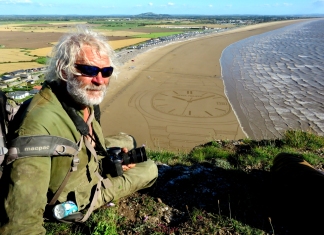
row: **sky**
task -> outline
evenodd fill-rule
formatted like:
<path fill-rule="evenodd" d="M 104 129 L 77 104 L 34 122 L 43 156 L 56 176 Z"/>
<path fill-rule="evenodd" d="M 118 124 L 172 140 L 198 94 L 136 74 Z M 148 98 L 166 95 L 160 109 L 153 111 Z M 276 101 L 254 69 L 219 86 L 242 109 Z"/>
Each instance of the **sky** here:
<path fill-rule="evenodd" d="M 90 15 L 135 15 L 148 12 L 152 12 L 158 14 L 188 14 L 211 15 L 244 14 L 271 15 L 317 14 L 324 14 L 324 0 L 169 0 L 92 0 L 0 0 L 0 15 Z"/>

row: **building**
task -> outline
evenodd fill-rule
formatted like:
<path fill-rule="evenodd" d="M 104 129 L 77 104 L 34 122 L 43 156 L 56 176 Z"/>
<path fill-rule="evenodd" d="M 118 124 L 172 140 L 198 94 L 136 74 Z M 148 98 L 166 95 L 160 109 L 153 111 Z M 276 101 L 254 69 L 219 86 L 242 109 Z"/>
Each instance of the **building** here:
<path fill-rule="evenodd" d="M 8 85 L 6 84 L 0 84 L 0 89 L 4 89 L 8 87 Z"/>
<path fill-rule="evenodd" d="M 24 70 L 18 70 L 10 72 L 11 75 L 16 76 L 21 74 L 25 74 L 27 72 Z"/>
<path fill-rule="evenodd" d="M 31 75 L 27 74 L 20 74 L 20 78 L 23 79 L 30 79 L 31 77 Z"/>
<path fill-rule="evenodd" d="M 6 94 L 8 98 L 15 99 L 23 99 L 30 95 L 28 91 L 13 91 L 15 92 L 10 92 Z"/>
<path fill-rule="evenodd" d="M 31 79 L 32 80 L 28 80 L 26 81 L 28 86 L 35 84 L 35 81 Z"/>
<path fill-rule="evenodd" d="M 2 81 L 5 83 L 9 83 L 15 81 L 19 78 L 21 78 L 13 75 L 7 74 L 2 76 Z"/>

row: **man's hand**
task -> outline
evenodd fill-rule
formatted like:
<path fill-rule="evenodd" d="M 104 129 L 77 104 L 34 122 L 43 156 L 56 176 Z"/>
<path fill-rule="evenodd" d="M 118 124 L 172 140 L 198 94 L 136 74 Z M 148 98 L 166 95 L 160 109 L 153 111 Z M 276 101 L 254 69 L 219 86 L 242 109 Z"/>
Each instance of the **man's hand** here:
<path fill-rule="evenodd" d="M 129 164 L 127 165 L 122 165 L 123 172 L 124 171 L 126 171 L 130 169 L 135 167 L 137 165 L 135 164 Z M 125 153 L 129 152 L 128 151 L 128 149 L 126 148 L 122 148 L 121 151 Z"/>

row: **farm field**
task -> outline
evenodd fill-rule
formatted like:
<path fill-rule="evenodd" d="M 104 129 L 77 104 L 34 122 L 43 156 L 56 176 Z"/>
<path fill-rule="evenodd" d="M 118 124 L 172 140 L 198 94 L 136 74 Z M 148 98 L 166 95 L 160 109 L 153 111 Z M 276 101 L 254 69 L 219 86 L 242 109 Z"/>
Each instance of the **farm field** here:
<path fill-rule="evenodd" d="M 143 42 L 150 39 L 151 38 L 131 38 L 129 39 L 125 39 L 119 40 L 109 41 L 109 43 L 114 50 L 122 48 L 136 44 Z M 39 49 L 30 50 L 30 55 L 40 57 L 44 57 L 49 56 L 52 49 L 52 47 L 46 47 L 42 48 L 37 48 Z M 54 45 L 56 42 L 51 43 Z"/>
<path fill-rule="evenodd" d="M 0 63 L 10 63 L 22 61 L 30 61 L 35 60 L 35 57 L 33 57 L 27 54 L 27 51 L 22 49 L 2 49 L 0 50 L 1 54 L 0 59 Z"/>
<path fill-rule="evenodd" d="M 25 62 L 23 63 L 10 63 L 0 64 L 0 74 L 4 74 L 3 73 L 17 70 L 22 69 L 26 69 L 42 67 L 45 65 L 42 65 L 36 62 Z"/>
<path fill-rule="evenodd" d="M 39 57 L 44 57 L 49 56 L 52 47 L 64 33 L 68 32 L 74 29 L 77 24 L 85 24 L 92 28 L 101 32 L 107 37 L 112 48 L 116 50 L 143 42 L 153 38 L 180 33 L 191 30 L 185 29 L 174 29 L 158 27 L 162 22 L 157 22 L 157 24 L 151 24 L 155 22 L 154 20 L 145 21 L 141 20 L 137 22 L 133 21 L 129 22 L 119 21 L 92 21 L 88 22 L 84 21 L 68 21 L 64 22 L 58 21 L 30 21 L 0 22 L 0 75 L 15 70 L 24 69 L 31 65 L 27 63 L 33 63 L 33 68 L 35 65 L 42 66 L 34 61 Z"/>

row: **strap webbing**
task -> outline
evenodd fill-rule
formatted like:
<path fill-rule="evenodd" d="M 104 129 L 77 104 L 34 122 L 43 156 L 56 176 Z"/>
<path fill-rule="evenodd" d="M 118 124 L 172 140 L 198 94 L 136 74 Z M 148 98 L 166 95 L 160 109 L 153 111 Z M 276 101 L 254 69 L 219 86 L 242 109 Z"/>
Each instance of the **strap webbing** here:
<path fill-rule="evenodd" d="M 100 194 L 101 190 L 101 185 L 103 184 L 105 188 L 107 188 L 111 186 L 112 184 L 109 179 L 104 180 L 102 176 L 99 173 L 97 168 L 94 173 L 96 173 L 95 174 L 99 180 L 97 184 L 96 189 L 89 207 L 87 212 L 80 222 L 85 222 L 89 217 L 93 211 L 96 205 L 96 203 Z M 83 140 L 87 149 L 89 150 L 94 157 L 95 162 L 99 163 L 98 162 L 98 157 L 96 152 L 94 148 L 88 139 L 87 136 L 83 136 Z M 90 130 L 91 128 L 91 123 L 94 117 L 94 113 L 93 110 L 92 110 L 88 119 L 87 122 L 86 122 L 89 127 Z"/>
<path fill-rule="evenodd" d="M 32 156 L 44 157 L 57 156 L 62 156 L 66 155 L 71 156 L 75 156 L 78 152 L 78 147 L 76 143 L 64 138 L 56 136 L 44 135 L 39 135 L 37 136 L 20 136 L 15 139 L 11 141 L 11 147 L 9 148 L 8 155 L 6 159 L 6 165 L 14 161 L 19 158 L 22 158 Z"/>
<path fill-rule="evenodd" d="M 54 205 L 58 199 L 59 195 L 61 194 L 67 183 L 69 178 L 71 175 L 72 170 L 69 170 L 60 186 L 49 203 L 47 204 L 50 205 Z"/>
<path fill-rule="evenodd" d="M 80 161 L 77 154 L 75 154 L 72 161 L 71 168 L 66 175 L 63 181 L 55 193 L 53 197 L 49 203 L 47 204 L 52 205 L 54 205 L 58 199 L 58 198 L 62 192 L 65 187 L 67 183 L 69 178 L 70 178 L 72 172 L 77 170 L 77 167 Z M 81 150 L 82 146 L 82 137 L 81 139 L 78 143 L 79 148 L 78 149 L 78 153 Z"/>

